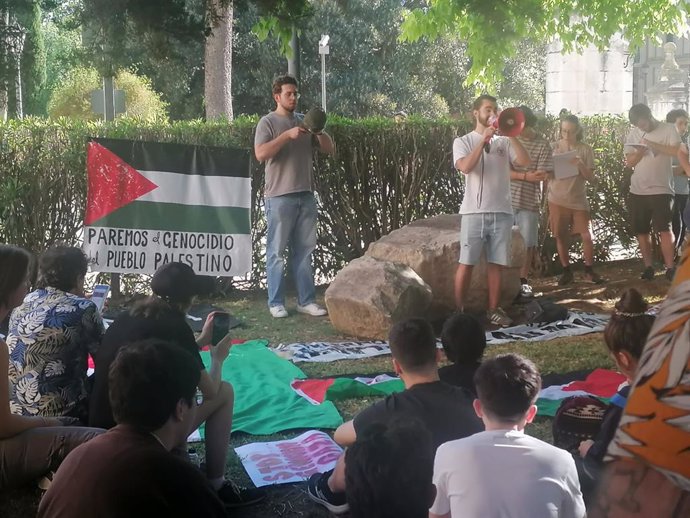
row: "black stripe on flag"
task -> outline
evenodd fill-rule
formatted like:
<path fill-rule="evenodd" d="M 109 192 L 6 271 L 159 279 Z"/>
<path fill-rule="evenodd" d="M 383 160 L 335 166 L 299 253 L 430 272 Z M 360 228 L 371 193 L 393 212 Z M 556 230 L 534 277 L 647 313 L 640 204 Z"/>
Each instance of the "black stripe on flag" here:
<path fill-rule="evenodd" d="M 118 139 L 96 138 L 91 138 L 90 141 L 96 142 L 108 149 L 134 168 L 140 171 L 161 171 L 208 176 L 241 177 L 246 178 L 250 177 L 250 153 L 248 149 L 206 146 L 171 143 L 164 143 Z"/>

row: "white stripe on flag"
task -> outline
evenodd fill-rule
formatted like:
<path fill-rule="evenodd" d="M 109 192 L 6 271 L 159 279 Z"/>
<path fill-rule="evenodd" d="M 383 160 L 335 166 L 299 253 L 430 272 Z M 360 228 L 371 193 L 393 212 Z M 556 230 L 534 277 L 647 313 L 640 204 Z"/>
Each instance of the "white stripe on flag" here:
<path fill-rule="evenodd" d="M 148 201 L 164 203 L 172 203 L 197 206 L 251 208 L 251 179 L 239 177 L 209 176 L 156 171 L 138 171 L 145 177 L 156 184 L 158 188 L 140 197 L 136 201 Z"/>
<path fill-rule="evenodd" d="M 587 396 L 592 394 L 582 390 L 568 391 L 563 389 L 568 385 L 553 385 L 541 390 L 538 396 L 538 398 L 557 400 L 563 399 L 572 396 Z"/>

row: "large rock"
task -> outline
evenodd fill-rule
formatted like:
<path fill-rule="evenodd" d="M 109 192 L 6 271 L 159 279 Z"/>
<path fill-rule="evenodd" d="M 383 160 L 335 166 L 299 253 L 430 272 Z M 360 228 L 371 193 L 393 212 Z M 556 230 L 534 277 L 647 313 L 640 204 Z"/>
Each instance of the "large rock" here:
<path fill-rule="evenodd" d="M 387 339 L 391 325 L 406 318 L 425 315 L 432 299 L 432 290 L 413 270 L 404 265 L 365 256 L 352 261 L 339 272 L 325 293 L 325 300 L 331 321 L 335 328 L 348 335 L 363 338 Z"/>
<path fill-rule="evenodd" d="M 434 217 L 416 221 L 383 237 L 370 245 L 365 255 L 373 258 L 408 265 L 430 286 L 433 293 L 432 312 L 450 312 L 455 308 L 454 297 L 454 279 L 459 256 L 460 215 L 441 215 Z M 502 281 L 501 305 L 505 307 L 511 304 L 520 289 L 519 272 L 525 257 L 525 245 L 519 230 L 513 229 L 510 266 L 504 269 Z M 466 310 L 485 310 L 488 303 L 488 292 L 486 284 L 486 261 L 483 253 L 480 263 L 474 268 L 471 283 L 465 302 Z"/>

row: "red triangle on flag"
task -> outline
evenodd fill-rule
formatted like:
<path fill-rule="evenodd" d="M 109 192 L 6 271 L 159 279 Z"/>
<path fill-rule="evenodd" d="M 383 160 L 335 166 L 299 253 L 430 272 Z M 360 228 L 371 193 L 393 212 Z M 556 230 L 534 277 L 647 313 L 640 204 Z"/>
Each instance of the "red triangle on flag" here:
<path fill-rule="evenodd" d="M 88 147 L 87 160 L 88 190 L 84 224 L 89 225 L 159 187 L 152 182 L 118 156 L 97 142 L 89 142 Z"/>

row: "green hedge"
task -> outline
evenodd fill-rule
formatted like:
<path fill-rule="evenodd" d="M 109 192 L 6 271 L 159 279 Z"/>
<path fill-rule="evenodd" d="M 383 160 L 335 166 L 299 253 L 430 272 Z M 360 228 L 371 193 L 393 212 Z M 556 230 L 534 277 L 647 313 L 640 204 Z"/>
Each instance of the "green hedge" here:
<path fill-rule="evenodd" d="M 363 254 L 369 243 L 415 219 L 446 213 L 457 213 L 463 194 L 463 184 L 452 166 L 452 139 L 470 129 L 469 123 L 462 121 L 436 121 L 413 119 L 400 123 L 387 119 L 348 120 L 332 117 L 327 128 L 337 144 L 336 157 L 319 157 L 315 163 L 316 186 L 321 204 L 318 243 L 314 259 L 319 278 L 330 279 L 347 262 Z M 18 244 L 38 253 L 55 242 L 78 243 L 86 196 L 85 155 L 87 137 L 106 137 L 206 145 L 252 147 L 256 118 L 243 118 L 232 123 L 189 121 L 162 124 L 123 119 L 108 124 L 67 120 L 28 119 L 0 124 L 0 241 Z M 617 242 L 629 245 L 624 206 L 626 175 L 622 161 L 622 140 L 629 126 L 624 119 L 611 117 L 586 118 L 588 142 L 594 146 L 598 164 L 598 183 L 592 186 L 591 198 L 598 256 L 605 260 L 610 244 Z M 265 259 L 261 243 L 266 231 L 263 213 L 263 166 L 253 161 L 252 177 L 253 267 L 250 284 L 257 285 L 263 280 Z M 546 120 L 542 129 L 545 135 L 555 134 L 555 120 Z"/>

